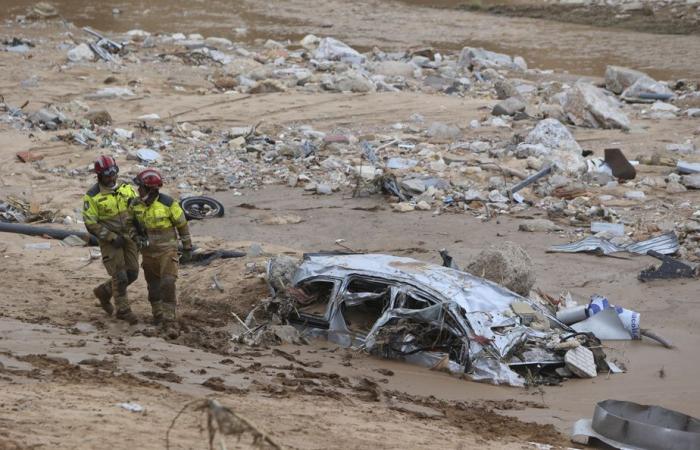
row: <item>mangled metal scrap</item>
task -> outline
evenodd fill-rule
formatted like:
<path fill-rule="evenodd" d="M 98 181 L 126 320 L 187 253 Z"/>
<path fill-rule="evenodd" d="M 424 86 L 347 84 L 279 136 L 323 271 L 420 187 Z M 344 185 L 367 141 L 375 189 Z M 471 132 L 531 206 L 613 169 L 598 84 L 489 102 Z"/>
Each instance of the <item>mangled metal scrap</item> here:
<path fill-rule="evenodd" d="M 513 369 L 526 370 L 531 367 L 560 367 L 564 365 L 563 352 L 556 350 L 552 344 L 566 339 L 573 331 L 559 322 L 542 304 L 525 298 L 492 282 L 458 270 L 412 259 L 379 254 L 307 254 L 292 276 L 285 282 L 281 282 L 274 260 L 268 265 L 268 275 L 273 284 L 277 298 L 286 295 L 295 306 L 286 308 L 288 321 L 303 327 L 312 335 L 323 336 L 343 346 L 355 346 L 377 354 L 465 375 L 471 379 L 522 386 L 526 380 Z M 514 304 L 522 306 L 523 302 L 531 307 L 527 322 L 511 308 Z M 283 293 L 279 286 L 286 286 Z"/>
<path fill-rule="evenodd" d="M 674 232 L 668 232 L 647 240 L 625 245 L 617 245 L 605 239 L 595 236 L 589 236 L 579 241 L 568 244 L 556 245 L 549 248 L 547 252 L 559 252 L 568 253 L 587 252 L 598 253 L 606 255 L 621 252 L 626 252 L 644 255 L 650 251 L 654 251 L 665 255 L 672 254 L 678 251 L 679 247 L 678 238 Z"/>
<path fill-rule="evenodd" d="M 595 438 L 616 449 L 663 449 L 688 450 L 700 448 L 700 421 L 694 417 L 658 406 L 641 405 L 636 403 L 616 400 L 606 400 L 596 404 L 593 419 L 581 419 L 574 424 L 572 435 L 572 441 L 581 444 L 587 445 L 590 438 Z"/>
<path fill-rule="evenodd" d="M 655 251 L 651 250 L 647 254 L 662 261 L 662 264 L 657 268 L 652 267 L 642 271 L 638 277 L 640 281 L 647 281 L 657 279 L 690 278 L 693 278 L 697 276 L 697 268 L 694 267 L 686 263 Z"/>

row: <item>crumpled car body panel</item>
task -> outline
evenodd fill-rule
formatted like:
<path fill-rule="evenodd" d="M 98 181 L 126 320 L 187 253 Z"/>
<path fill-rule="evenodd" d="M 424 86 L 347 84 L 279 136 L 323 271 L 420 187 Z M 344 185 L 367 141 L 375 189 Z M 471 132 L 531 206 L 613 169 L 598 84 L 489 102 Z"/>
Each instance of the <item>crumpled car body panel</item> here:
<path fill-rule="evenodd" d="M 298 318 L 313 334 L 326 336 L 330 340 L 344 346 L 355 346 L 389 357 L 397 358 L 427 366 L 465 374 L 475 380 L 522 386 L 525 380 L 507 366 L 513 350 L 531 337 L 544 338 L 547 334 L 524 326 L 509 308 L 513 301 L 525 302 L 557 324 L 557 320 L 539 305 L 497 284 L 462 271 L 409 258 L 378 254 L 307 254 L 291 280 L 295 289 L 326 283 L 327 301 L 323 313 L 309 314 L 301 311 Z M 442 347 L 426 345 L 414 328 L 436 337 L 435 342 L 448 343 Z M 363 309 L 366 314 L 356 314 L 355 309 Z"/>

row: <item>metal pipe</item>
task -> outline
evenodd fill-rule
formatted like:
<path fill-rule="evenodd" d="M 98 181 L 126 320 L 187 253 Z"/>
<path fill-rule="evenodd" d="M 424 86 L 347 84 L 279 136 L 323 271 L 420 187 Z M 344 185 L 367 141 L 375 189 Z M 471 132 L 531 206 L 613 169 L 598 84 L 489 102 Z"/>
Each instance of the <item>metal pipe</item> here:
<path fill-rule="evenodd" d="M 63 239 L 71 235 L 77 236 L 81 238 L 92 246 L 98 246 L 97 238 L 89 233 L 72 230 L 64 230 L 52 228 L 21 224 L 0 222 L 0 232 L 4 232 L 22 234 L 26 235 L 41 236 L 45 235 L 55 239 Z"/>
<path fill-rule="evenodd" d="M 518 183 L 509 189 L 508 192 L 509 196 L 511 196 L 520 190 L 528 186 L 538 180 L 551 173 L 552 169 L 552 165 L 547 165 L 538 172 Z"/>

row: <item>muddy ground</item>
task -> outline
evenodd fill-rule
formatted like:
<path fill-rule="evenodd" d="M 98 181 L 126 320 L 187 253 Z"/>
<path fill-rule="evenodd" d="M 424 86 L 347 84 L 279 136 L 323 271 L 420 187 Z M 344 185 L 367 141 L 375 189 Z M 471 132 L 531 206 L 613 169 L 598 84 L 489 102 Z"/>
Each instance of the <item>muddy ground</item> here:
<path fill-rule="evenodd" d="M 572 422 L 591 415 L 596 401 L 613 398 L 663 406 L 700 416 L 700 393 L 695 376 L 700 345 L 697 281 L 638 282 L 636 275 L 654 261 L 645 257 L 619 259 L 545 253 L 550 244 L 567 242 L 575 230 L 569 226 L 564 233 L 524 233 L 516 230 L 525 217 L 500 216 L 484 221 L 467 214 L 394 213 L 383 195 L 355 198 L 349 190 L 321 198 L 280 184 L 255 189 L 208 193 L 225 204 L 226 217 L 192 224 L 197 246 L 247 250 L 253 242 L 262 244 L 263 255 L 216 262 L 205 268 L 183 267 L 179 284 L 182 336 L 171 343 L 155 335 L 148 323 L 149 308 L 143 278 L 128 290 L 141 324 L 130 327 L 104 315 L 91 295 L 91 289 L 105 278 L 104 269 L 83 247 L 66 247 L 39 237 L 1 234 L 0 251 L 0 449 L 57 448 L 165 448 L 165 435 L 176 415 L 187 403 L 213 397 L 250 421 L 284 448 L 535 448 L 534 443 L 566 447 Z M 242 331 L 232 313 L 243 315 L 268 292 L 261 273 L 269 255 L 334 249 L 339 238 L 352 249 L 397 254 L 439 263 L 438 249 L 448 248 L 458 262 L 465 262 L 497 240 L 512 240 L 522 245 L 532 258 L 539 288 L 553 295 L 568 290 L 581 302 L 596 292 L 642 314 L 643 325 L 670 339 L 677 347 L 670 351 L 649 341 L 606 343 L 607 354 L 626 365 L 627 373 L 566 382 L 560 386 L 517 389 L 468 382 L 443 373 L 373 357 L 321 341 L 300 345 L 253 348 L 232 342 L 230 336 Z M 110 75 L 124 84 L 138 79 L 139 93 L 134 99 L 86 102 L 109 110 L 117 126 L 136 127 L 135 117 L 145 113 L 179 114 L 178 121 L 231 127 L 261 122 L 270 127 L 309 122 L 319 130 L 371 130 L 388 126 L 418 111 L 429 120 L 451 121 L 463 125 L 484 117 L 493 100 L 439 96 L 417 92 L 359 94 L 279 93 L 220 103 L 225 94 L 196 92 L 211 86 L 196 68 L 145 66 L 114 70 L 104 65 L 65 66 L 65 54 L 41 45 L 30 57 L 0 52 L 1 93 L 7 103 L 36 109 L 49 102 L 65 102 L 101 87 Z M 536 65 L 602 76 L 600 51 L 614 34 L 620 44 L 604 59 L 682 76 L 699 76 L 700 66 L 688 56 L 700 47 L 697 36 L 656 36 L 433 9 L 383 2 L 371 2 L 372 16 L 366 15 L 368 2 L 353 6 L 354 16 L 342 14 L 345 2 L 323 2 L 309 19 L 309 2 L 286 1 L 276 10 L 259 11 L 255 29 L 265 34 L 275 27 L 288 36 L 331 29 L 354 44 L 406 47 L 442 41 L 458 47 L 465 39 L 490 40 L 497 49 L 520 49 Z M 55 133 L 19 131 L 4 123 L 0 127 L 0 192 L 29 199 L 41 206 L 74 217 L 83 193 L 93 182 L 91 175 L 64 176 L 46 168 L 83 168 L 101 152 L 54 139 Z M 636 121 L 631 132 L 573 129 L 584 150 L 599 151 L 614 142 L 630 159 L 665 151 L 666 144 L 697 138 L 698 120 L 686 119 Z M 694 191 L 672 195 L 662 192 L 647 203 L 620 202 L 631 215 L 652 223 L 665 221 L 663 205 L 688 202 L 697 208 L 699 197 Z M 189 408 L 170 431 L 170 448 L 207 448 L 201 413 Z M 1 35 L 54 40 L 68 32 L 59 22 L 25 28 L 11 22 L 3 26 Z M 14 153 L 29 150 L 45 156 L 41 168 L 19 162 Z M 540 54 L 548 33 L 558 35 L 557 57 Z M 184 15 L 171 31 L 205 31 Z M 251 433 L 228 440 L 229 448 L 252 446 Z M 642 175 L 661 175 L 667 167 L 641 166 Z M 131 412 L 118 405 L 127 401 L 141 405 L 143 412 Z M 292 214 L 301 219 L 286 223 L 269 218 Z M 591 38 L 587 47 L 571 52 L 582 36 Z M 126 174 L 135 171 L 134 161 L 119 161 Z M 22 89 L 21 82 L 34 75 L 39 83 Z M 135 14 L 139 5 L 122 3 L 126 14 Z M 47 250 L 30 249 L 27 245 L 50 242 Z M 535 207 L 526 216 L 545 217 Z M 173 91 L 172 85 L 185 86 L 185 91 Z M 533 34 L 533 22 L 544 31 Z"/>

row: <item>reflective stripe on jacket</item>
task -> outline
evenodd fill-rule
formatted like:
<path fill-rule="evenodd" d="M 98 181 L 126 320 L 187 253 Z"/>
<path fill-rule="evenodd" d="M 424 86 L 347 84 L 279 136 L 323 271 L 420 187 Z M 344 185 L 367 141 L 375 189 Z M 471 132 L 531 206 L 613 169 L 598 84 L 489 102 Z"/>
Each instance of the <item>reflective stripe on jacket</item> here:
<path fill-rule="evenodd" d="M 160 194 L 149 206 L 138 198 L 132 201 L 131 208 L 133 219 L 138 223 L 137 228 L 146 233 L 149 242 L 148 246 L 141 251 L 146 254 L 177 248 L 178 234 L 185 250 L 192 247 L 188 224 L 184 212 L 176 200 L 166 195 Z"/>
<path fill-rule="evenodd" d="M 129 210 L 128 205 L 130 200 L 138 196 L 132 186 L 128 184 L 121 184 L 112 189 L 107 188 L 97 183 L 83 196 L 83 219 L 87 230 L 101 240 L 111 241 L 119 234 L 126 237 L 130 235 L 129 222 Z"/>

